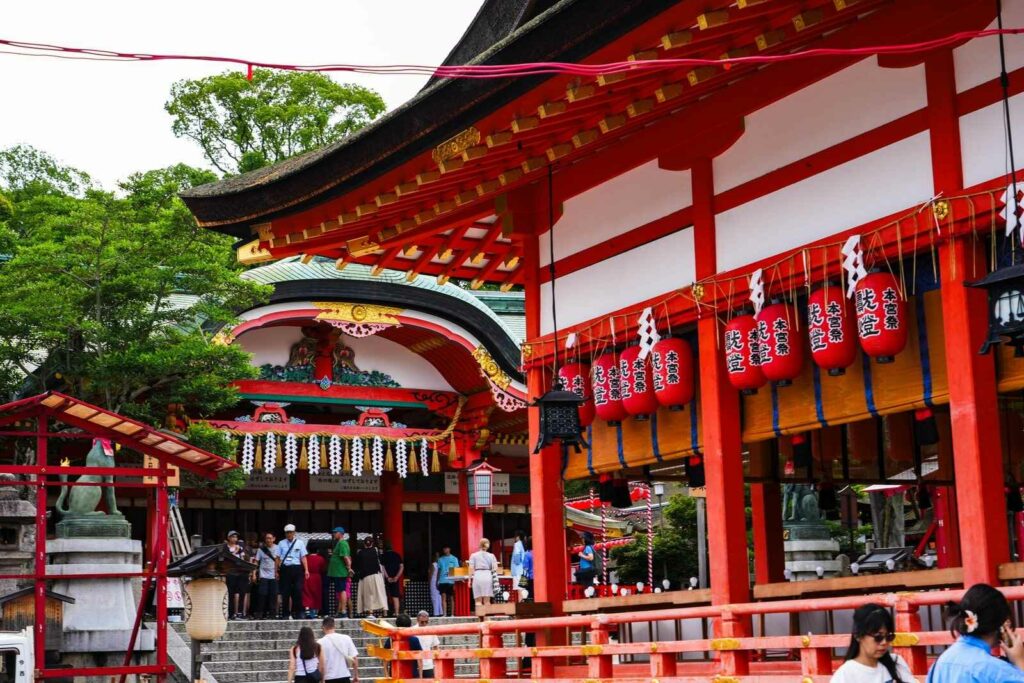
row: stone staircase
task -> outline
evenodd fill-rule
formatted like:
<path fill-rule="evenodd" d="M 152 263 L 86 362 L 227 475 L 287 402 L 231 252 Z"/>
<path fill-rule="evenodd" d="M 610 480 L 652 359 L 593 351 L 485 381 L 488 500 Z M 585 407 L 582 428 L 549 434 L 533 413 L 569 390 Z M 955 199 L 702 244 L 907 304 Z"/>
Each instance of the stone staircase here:
<path fill-rule="evenodd" d="M 311 626 L 318 637 L 322 635 L 320 620 L 270 620 L 266 621 L 230 621 L 225 635 L 216 642 L 204 644 L 202 651 L 206 667 L 219 683 L 274 683 L 287 681 L 288 651 L 295 643 L 299 629 L 303 626 Z M 369 682 L 385 676 L 380 660 L 365 655 L 367 645 L 380 644 L 381 639 L 366 633 L 361 629 L 359 619 L 338 620 L 336 631 L 351 636 L 360 654 L 359 661 L 360 680 Z M 454 636 L 442 638 L 441 648 L 478 646 L 478 636 Z M 476 661 L 458 660 L 456 667 L 457 676 L 475 677 L 479 671 Z M 474 618 L 433 618 L 431 624 L 459 623 L 477 620 Z M 183 624 L 170 624 L 185 642 L 189 640 Z"/>

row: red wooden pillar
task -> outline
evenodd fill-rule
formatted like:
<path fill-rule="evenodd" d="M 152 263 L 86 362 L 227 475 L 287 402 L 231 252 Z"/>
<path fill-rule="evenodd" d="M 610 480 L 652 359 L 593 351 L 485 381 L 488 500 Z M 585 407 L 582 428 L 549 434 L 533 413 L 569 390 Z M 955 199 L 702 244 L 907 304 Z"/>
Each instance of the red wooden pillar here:
<path fill-rule="evenodd" d="M 168 464 L 157 462 L 157 466 L 164 472 L 157 478 L 158 485 L 155 491 L 156 534 L 153 545 L 157 549 L 151 560 L 154 564 L 155 590 L 155 598 L 157 614 L 156 648 L 158 666 L 167 666 L 167 571 L 169 555 L 169 530 L 168 526 L 169 502 L 166 471 L 170 470 Z M 162 673 L 158 675 L 158 681 L 164 682 L 166 678 Z"/>
<path fill-rule="evenodd" d="M 754 550 L 755 584 L 764 584 L 783 581 L 785 568 L 780 484 L 776 482 L 751 483 L 751 498 Z"/>
<path fill-rule="evenodd" d="M 946 360 L 948 373 L 953 449 L 960 537 L 972 539 L 971 552 L 963 556 L 964 586 L 980 582 L 997 583 L 998 564 L 1009 561 L 1007 516 L 1003 486 L 1002 457 L 991 457 L 1002 453 L 993 355 L 982 356 L 977 353 L 987 333 L 987 300 L 984 290 L 966 287 L 964 282 L 987 272 L 984 251 L 968 237 L 943 242 L 940 246 L 941 286 Z M 945 50 L 927 57 L 926 64 L 929 127 L 935 192 L 950 196 L 962 190 L 963 182 L 954 65 L 951 51 Z"/>
<path fill-rule="evenodd" d="M 538 454 L 532 454 L 532 449 L 539 439 L 539 415 L 537 409 L 529 409 L 528 426 L 530 454 L 530 489 L 532 538 L 534 558 L 534 597 L 537 602 L 549 603 L 555 615 L 561 614 L 568 573 L 568 558 L 565 533 L 562 466 L 562 458 L 559 445 L 545 448 Z M 531 340 L 540 336 L 540 308 L 539 255 L 537 235 L 528 234 L 523 237 L 526 274 L 525 291 L 526 337 Z M 531 401 L 543 395 L 550 387 L 551 378 L 540 368 L 529 369 L 527 376 L 528 392 Z"/>
<path fill-rule="evenodd" d="M 48 437 L 44 435 L 49 431 L 47 416 L 40 416 L 37 421 L 36 460 L 37 473 L 35 477 L 36 481 L 36 528 L 34 572 L 35 623 L 34 636 L 35 667 L 37 671 L 45 669 L 46 615 L 45 611 L 46 593 L 46 582 L 43 578 L 46 573 L 46 529 L 47 491 L 44 482 L 46 478 Z"/>
<path fill-rule="evenodd" d="M 383 530 L 385 542 L 390 542 L 394 550 L 400 554 L 404 555 L 404 527 L 403 516 L 404 488 L 402 482 L 395 473 L 388 472 L 382 477 L 383 497 L 382 509 L 383 517 Z"/>
<path fill-rule="evenodd" d="M 707 499 L 710 586 L 713 605 L 748 602 L 750 598 L 744 492 L 739 395 L 729 383 L 719 341 L 720 329 L 715 315 L 707 315 L 698 320 L 698 341 L 700 368 L 701 413 Z M 696 274 L 698 280 L 714 275 L 717 271 L 713 174 L 711 159 L 696 160 L 692 169 L 694 234 Z M 722 675 L 745 675 L 748 671 L 747 653 L 743 651 L 722 652 Z M 724 618 L 716 625 L 719 637 L 743 637 L 750 633 L 750 620 L 742 618 Z"/>
<path fill-rule="evenodd" d="M 479 549 L 480 540 L 484 537 L 483 526 L 484 510 L 470 507 L 468 494 L 467 475 L 461 471 L 458 475 L 459 481 L 459 513 L 461 558 L 464 562 L 471 554 Z"/>
<path fill-rule="evenodd" d="M 936 544 L 937 568 L 943 568 L 961 566 L 962 563 L 958 531 L 958 525 L 955 505 L 953 487 L 945 486 L 936 486 L 932 497 L 937 525 L 935 537 Z"/>

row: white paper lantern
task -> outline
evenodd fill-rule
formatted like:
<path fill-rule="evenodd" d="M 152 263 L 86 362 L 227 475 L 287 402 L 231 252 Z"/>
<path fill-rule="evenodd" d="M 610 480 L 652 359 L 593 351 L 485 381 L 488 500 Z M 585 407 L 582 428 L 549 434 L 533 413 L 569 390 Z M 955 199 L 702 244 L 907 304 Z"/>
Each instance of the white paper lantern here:
<path fill-rule="evenodd" d="M 193 641 L 213 641 L 225 634 L 227 623 L 228 593 L 226 584 L 217 578 L 204 578 L 190 581 L 185 588 L 186 605 L 185 614 L 187 633 Z"/>

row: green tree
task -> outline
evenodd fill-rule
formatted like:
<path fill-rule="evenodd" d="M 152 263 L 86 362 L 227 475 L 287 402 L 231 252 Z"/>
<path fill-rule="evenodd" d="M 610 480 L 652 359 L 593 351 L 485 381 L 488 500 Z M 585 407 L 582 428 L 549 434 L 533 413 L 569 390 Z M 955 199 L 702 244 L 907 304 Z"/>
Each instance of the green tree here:
<path fill-rule="evenodd" d="M 234 320 L 234 312 L 265 299 L 268 288 L 238 279 L 229 238 L 199 228 L 176 194 L 187 187 L 214 179 L 211 173 L 181 165 L 131 176 L 116 194 L 85 187 L 77 197 L 60 180 L 68 169 L 46 171 L 40 181 L 21 185 L 0 174 L 0 192 L 14 197 L 10 220 L 15 238 L 0 269 L 0 382 L 6 395 L 27 395 L 53 387 L 156 425 L 162 423 L 168 404 L 183 403 L 190 414 L 202 416 L 233 404 L 238 399 L 229 381 L 254 375 L 248 355 L 240 347 L 211 344 L 212 326 Z"/>
<path fill-rule="evenodd" d="M 654 572 L 656 584 L 666 577 L 671 581 L 674 587 L 687 586 L 689 579 L 698 574 L 696 520 L 696 499 L 688 496 L 676 495 L 671 497 L 663 510 L 663 520 L 654 533 Z M 647 535 L 637 534 L 633 543 L 614 549 L 611 554 L 621 584 L 627 585 L 640 581 L 647 583 L 648 577 L 647 552 Z"/>
<path fill-rule="evenodd" d="M 232 71 L 200 79 L 180 81 L 174 84 L 165 109 L 173 118 L 172 130 L 176 136 L 192 139 L 199 144 L 209 162 L 223 174 L 243 173 L 331 143 L 358 130 L 384 112 L 386 104 L 375 91 L 353 84 L 339 84 L 323 74 L 254 69 L 251 81 L 242 72 Z"/>

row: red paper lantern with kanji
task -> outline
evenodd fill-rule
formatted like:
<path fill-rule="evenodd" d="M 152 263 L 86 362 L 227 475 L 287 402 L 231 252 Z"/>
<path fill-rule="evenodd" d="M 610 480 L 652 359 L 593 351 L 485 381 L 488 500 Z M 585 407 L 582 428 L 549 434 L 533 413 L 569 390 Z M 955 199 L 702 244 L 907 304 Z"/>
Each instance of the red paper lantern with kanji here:
<path fill-rule="evenodd" d="M 818 289 L 809 295 L 807 305 L 807 326 L 811 356 L 816 365 L 828 371 L 829 376 L 838 376 L 844 374 L 846 368 L 854 363 L 857 353 L 857 344 L 853 318 L 842 288 L 835 284 Z"/>
<path fill-rule="evenodd" d="M 611 423 L 617 423 L 628 416 L 622 401 L 620 374 L 618 359 L 614 352 L 609 352 L 594 360 L 591 367 L 591 384 L 596 417 Z"/>
<path fill-rule="evenodd" d="M 789 305 L 779 302 L 766 306 L 756 315 L 760 365 L 761 370 L 767 380 L 773 382 L 778 386 L 787 386 L 799 375 L 803 367 L 804 355 L 803 343 L 799 336 L 792 309 Z"/>
<path fill-rule="evenodd" d="M 855 302 L 858 336 L 864 352 L 880 363 L 889 363 L 905 348 L 908 340 L 908 325 L 906 305 L 895 277 L 889 272 L 875 272 L 867 275 L 858 282 L 855 289 Z"/>
<path fill-rule="evenodd" d="M 659 404 L 655 394 L 650 355 L 642 359 L 640 346 L 632 346 L 627 348 L 621 353 L 619 358 L 622 400 L 625 411 L 631 415 L 643 418 L 657 411 Z"/>
<path fill-rule="evenodd" d="M 590 366 L 580 363 L 569 363 L 559 368 L 559 377 L 562 389 L 573 392 L 583 400 L 578 409 L 580 426 L 587 427 L 593 422 L 595 415 L 592 390 L 590 382 Z"/>
<path fill-rule="evenodd" d="M 753 394 L 767 381 L 760 367 L 760 355 L 756 320 L 752 314 L 736 315 L 726 326 L 724 333 L 724 348 L 727 374 L 730 384 L 745 395 Z"/>
<path fill-rule="evenodd" d="M 678 338 L 665 338 L 654 344 L 651 353 L 651 361 L 655 395 L 659 404 L 674 410 L 679 410 L 692 401 L 694 396 L 694 382 L 693 355 L 689 344 L 686 340 Z"/>

